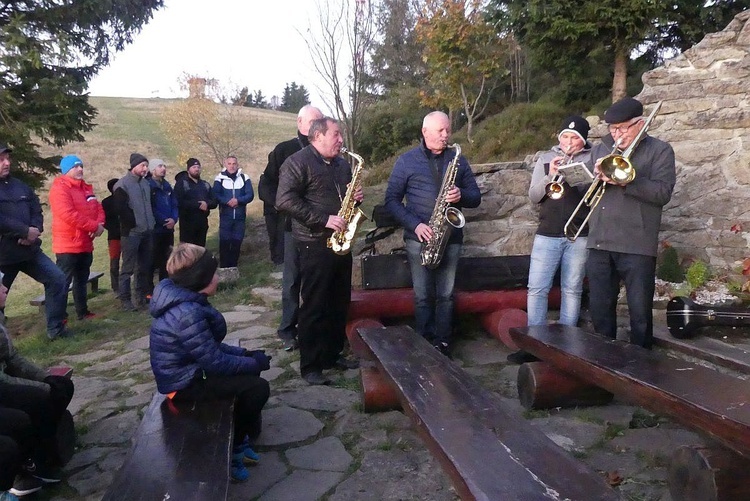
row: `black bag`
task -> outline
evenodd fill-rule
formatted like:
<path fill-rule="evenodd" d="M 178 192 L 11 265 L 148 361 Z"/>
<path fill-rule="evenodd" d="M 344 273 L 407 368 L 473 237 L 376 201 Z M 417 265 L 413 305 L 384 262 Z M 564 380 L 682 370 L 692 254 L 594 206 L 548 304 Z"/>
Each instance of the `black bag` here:
<path fill-rule="evenodd" d="M 400 226 L 400 224 L 396 218 L 387 210 L 384 204 L 377 204 L 373 209 L 372 219 L 375 223 L 377 227 L 382 228 L 394 226 Z"/>
<path fill-rule="evenodd" d="M 364 255 L 361 259 L 362 281 L 362 288 L 367 290 L 376 289 L 407 288 L 411 288 L 412 284 L 410 268 L 406 254 L 403 249 L 394 249 L 391 254 L 379 255 Z"/>

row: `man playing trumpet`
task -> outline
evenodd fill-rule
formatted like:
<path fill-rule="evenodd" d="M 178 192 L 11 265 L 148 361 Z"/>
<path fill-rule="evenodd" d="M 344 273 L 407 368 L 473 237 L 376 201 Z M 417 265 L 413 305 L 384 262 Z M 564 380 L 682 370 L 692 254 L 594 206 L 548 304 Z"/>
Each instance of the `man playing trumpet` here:
<path fill-rule="evenodd" d="M 658 236 L 663 206 L 669 202 L 676 180 L 674 151 L 668 143 L 646 135 L 642 104 L 634 98 L 626 97 L 610 106 L 603 118 L 609 125 L 609 133 L 591 152 L 592 159 L 597 159 L 594 172 L 607 185 L 601 200 L 592 210 L 587 246 L 589 250 L 587 269 L 590 291 L 590 310 L 596 333 L 616 339 L 617 327 L 616 309 L 621 280 L 624 282 L 630 319 L 630 342 L 646 348 L 652 347 L 653 327 L 652 313 Z M 610 153 L 616 141 L 619 150 L 624 152 L 632 145 L 636 146 L 629 160 L 636 172 L 635 178 L 629 183 L 618 182 L 602 174 L 600 167 L 602 159 Z"/>
<path fill-rule="evenodd" d="M 590 162 L 591 147 L 587 140 L 590 127 L 587 121 L 579 116 L 570 116 L 565 119 L 558 135 L 559 144 L 540 155 L 535 165 L 529 190 L 529 197 L 532 203 L 538 204 L 539 214 L 539 223 L 533 244 L 529 273 L 527 302 L 528 326 L 547 325 L 548 297 L 557 269 L 561 269 L 561 303 L 559 324 L 574 326 L 578 323 L 587 254 L 586 230 L 582 231 L 581 237 L 572 242 L 565 236 L 564 229 L 566 222 L 578 205 L 588 185 L 571 187 L 558 172 L 559 167 L 576 162 Z M 523 351 L 519 351 L 508 355 L 508 362 L 521 363 L 535 360 L 534 356 Z M 584 210 L 577 217 L 579 225 L 589 211 Z"/>

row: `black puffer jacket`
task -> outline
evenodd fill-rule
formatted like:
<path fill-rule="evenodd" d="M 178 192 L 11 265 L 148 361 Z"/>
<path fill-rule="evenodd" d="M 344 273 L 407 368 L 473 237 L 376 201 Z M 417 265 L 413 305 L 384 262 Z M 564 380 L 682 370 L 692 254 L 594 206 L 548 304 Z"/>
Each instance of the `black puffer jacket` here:
<path fill-rule="evenodd" d="M 330 237 L 333 231 L 325 227 L 329 216 L 338 214 L 341 207 L 341 200 L 346 195 L 347 184 L 352 180 L 351 166 L 342 157 L 336 157 L 327 164 L 314 147 L 310 145 L 289 157 L 281 167 L 276 202 L 276 208 L 287 213 L 293 218 L 292 231 L 294 238 L 301 241 L 313 241 Z"/>

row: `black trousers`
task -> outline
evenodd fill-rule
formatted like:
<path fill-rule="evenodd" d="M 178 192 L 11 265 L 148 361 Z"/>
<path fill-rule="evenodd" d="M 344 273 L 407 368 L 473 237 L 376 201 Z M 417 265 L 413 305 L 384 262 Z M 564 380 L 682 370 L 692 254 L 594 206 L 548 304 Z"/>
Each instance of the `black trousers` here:
<path fill-rule="evenodd" d="M 205 247 L 208 228 L 208 223 L 207 218 L 198 220 L 190 219 L 185 220 L 180 215 L 180 242 L 189 243 Z"/>
<path fill-rule="evenodd" d="M 324 238 L 313 242 L 295 241 L 299 254 L 301 285 L 301 301 L 298 324 L 298 341 L 300 353 L 300 371 L 302 376 L 332 367 L 343 350 L 345 342 L 345 329 L 348 310 L 351 299 L 351 283 L 352 261 L 351 254 L 338 255 L 328 248 Z"/>
<path fill-rule="evenodd" d="M 33 445 L 33 429 L 31 420 L 27 414 L 19 410 L 4 407 L 0 407 L 0 492 L 6 491 L 12 487 L 15 476 L 19 471 L 24 461 L 32 455 Z"/>
<path fill-rule="evenodd" d="M 278 265 L 284 263 L 284 238 L 286 222 L 286 216 L 276 211 L 264 214 L 267 232 L 269 237 L 269 247 L 272 262 Z"/>
<path fill-rule="evenodd" d="M 167 232 L 153 232 L 153 255 L 152 268 L 149 277 L 150 290 L 153 291 L 153 276 L 157 271 L 159 281 L 169 278 L 166 269 L 166 264 L 172 248 L 174 244 L 174 231 Z"/>
<path fill-rule="evenodd" d="M 630 320 L 630 343 L 651 349 L 653 342 L 653 299 L 655 287 L 655 278 L 656 258 L 652 256 L 620 253 L 590 249 L 587 261 L 587 275 L 589 282 L 589 307 L 595 330 L 599 334 L 616 339 L 617 327 L 617 302 L 621 280 L 624 282 Z"/>
<path fill-rule="evenodd" d="M 55 437 L 58 424 L 62 415 L 73 396 L 74 388 L 72 381 L 64 378 L 57 378 L 59 383 L 57 390 L 49 392 L 42 388 L 29 385 L 0 383 L 0 407 L 17 410 L 27 415 L 31 422 L 33 428 L 34 452 L 32 456 L 38 464 L 54 464 L 58 462 Z"/>
<path fill-rule="evenodd" d="M 262 423 L 261 412 L 270 395 L 269 383 L 263 378 L 249 374 L 229 376 L 208 375 L 205 379 L 197 376 L 187 388 L 177 391 L 174 397 L 174 402 L 187 401 L 207 401 L 235 397 L 234 441 L 235 445 L 240 444 L 247 435 L 252 441 L 260 434 Z"/>
<path fill-rule="evenodd" d="M 72 290 L 76 313 L 78 318 L 81 319 L 89 312 L 87 305 L 87 283 L 93 259 L 93 253 L 85 252 L 83 253 L 64 253 L 56 254 L 56 263 L 66 276 L 67 286 L 69 289 L 72 282 Z"/>

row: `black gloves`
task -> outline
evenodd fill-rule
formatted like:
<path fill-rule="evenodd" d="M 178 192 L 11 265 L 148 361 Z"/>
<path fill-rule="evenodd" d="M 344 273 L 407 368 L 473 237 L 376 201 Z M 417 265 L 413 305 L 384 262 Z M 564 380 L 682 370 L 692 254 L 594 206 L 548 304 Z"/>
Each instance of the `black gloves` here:
<path fill-rule="evenodd" d="M 245 356 L 253 358 L 257 363 L 261 371 L 269 370 L 270 366 L 270 361 L 272 357 L 268 355 L 266 355 L 265 350 L 248 350 L 245 355 Z"/>

